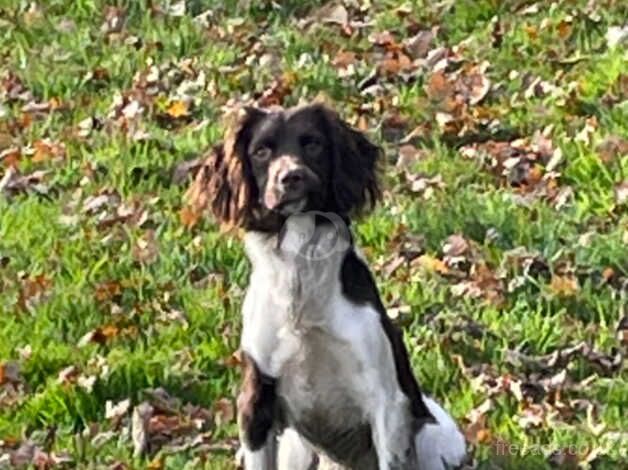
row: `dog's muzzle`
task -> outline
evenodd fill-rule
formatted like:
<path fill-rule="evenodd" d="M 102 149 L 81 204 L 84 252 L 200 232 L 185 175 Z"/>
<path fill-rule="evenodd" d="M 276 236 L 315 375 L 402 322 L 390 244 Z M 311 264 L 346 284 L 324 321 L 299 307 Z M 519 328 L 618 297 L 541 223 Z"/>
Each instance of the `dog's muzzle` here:
<path fill-rule="evenodd" d="M 268 181 L 264 192 L 263 199 L 264 205 L 270 210 L 288 213 L 294 213 L 304 209 L 307 203 L 307 194 L 315 184 L 319 184 L 319 179 L 315 173 L 311 170 L 296 157 L 292 156 L 281 156 L 270 163 L 268 170 Z"/>

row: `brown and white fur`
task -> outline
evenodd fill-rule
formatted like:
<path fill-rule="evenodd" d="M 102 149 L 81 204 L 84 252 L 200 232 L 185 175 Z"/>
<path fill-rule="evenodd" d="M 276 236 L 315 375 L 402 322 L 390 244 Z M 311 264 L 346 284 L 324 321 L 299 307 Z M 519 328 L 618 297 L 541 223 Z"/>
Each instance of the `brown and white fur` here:
<path fill-rule="evenodd" d="M 252 108 L 240 110 L 222 145 L 214 148 L 188 194 L 193 203 L 208 208 L 221 223 L 244 229 L 245 250 L 253 267 L 243 307 L 243 328 L 241 342 L 245 374 L 238 402 L 238 416 L 245 470 L 310 470 L 315 469 L 394 470 L 442 470 L 459 466 L 465 457 L 465 441 L 453 419 L 436 402 L 419 391 L 400 332 L 388 318 L 367 265 L 354 246 L 349 226 L 352 215 L 374 203 L 379 194 L 376 169 L 381 150 L 324 106 L 314 105 L 270 112 Z"/>

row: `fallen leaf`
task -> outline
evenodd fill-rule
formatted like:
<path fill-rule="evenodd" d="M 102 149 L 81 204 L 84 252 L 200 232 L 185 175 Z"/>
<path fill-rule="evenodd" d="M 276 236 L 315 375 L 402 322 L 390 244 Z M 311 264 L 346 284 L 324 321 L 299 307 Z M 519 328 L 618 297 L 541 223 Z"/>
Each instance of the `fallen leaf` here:
<path fill-rule="evenodd" d="M 197 210 L 193 207 L 187 205 L 182 207 L 179 211 L 179 218 L 182 225 L 188 229 L 193 228 L 200 220 L 201 216 L 201 212 Z"/>
<path fill-rule="evenodd" d="M 189 116 L 188 105 L 184 102 L 179 100 L 171 103 L 168 107 L 166 111 L 169 116 L 176 119 L 182 117 Z"/>
<path fill-rule="evenodd" d="M 572 30 L 572 22 L 563 20 L 557 25 L 557 29 L 559 37 L 564 40 L 568 38 L 571 34 Z"/>
<path fill-rule="evenodd" d="M 193 179 L 205 160 L 203 157 L 193 159 L 181 162 L 176 165 L 172 173 L 172 183 L 178 185 L 189 182 L 190 179 Z"/>
<path fill-rule="evenodd" d="M 469 252 L 469 242 L 461 235 L 455 234 L 448 237 L 443 245 L 442 249 L 445 256 L 452 257 L 459 257 Z"/>
<path fill-rule="evenodd" d="M 425 152 L 410 144 L 406 144 L 399 147 L 399 155 L 396 164 L 396 168 L 407 170 L 415 163 L 419 161 L 425 157 Z"/>
<path fill-rule="evenodd" d="M 135 456 L 138 457 L 142 455 L 147 451 L 148 442 L 148 428 L 149 422 L 153 415 L 154 409 L 148 402 L 143 402 L 133 409 L 131 424 L 131 434 Z"/>
<path fill-rule="evenodd" d="M 186 12 L 186 2 L 183 0 L 177 1 L 172 3 L 168 2 L 168 6 L 166 12 L 167 15 L 174 17 L 181 17 L 185 16 Z"/>
<path fill-rule="evenodd" d="M 388 317 L 394 320 L 400 317 L 400 316 L 407 315 L 411 313 L 411 306 L 407 305 L 399 305 L 401 306 L 391 307 L 387 309 L 387 313 Z"/>
<path fill-rule="evenodd" d="M 427 255 L 421 255 L 415 260 L 418 265 L 427 270 L 430 271 L 445 275 L 449 273 L 449 269 L 445 263 L 441 260 L 437 258 Z M 415 262 L 411 263 L 415 265 Z"/>
<path fill-rule="evenodd" d="M 151 229 L 146 231 L 135 243 L 132 248 L 132 255 L 135 261 L 146 265 L 154 263 L 157 259 L 159 254 L 159 244 L 155 237 L 155 231 Z"/>
<path fill-rule="evenodd" d="M 92 393 L 93 392 L 93 388 L 96 382 L 97 378 L 96 376 L 92 376 L 80 375 L 77 380 L 77 384 L 88 393 Z"/>
<path fill-rule="evenodd" d="M 322 22 L 327 23 L 331 23 L 338 24 L 343 26 L 349 24 L 349 14 L 346 8 L 342 5 L 333 5 L 333 3 L 328 11 L 321 10 L 320 14 Z"/>
<path fill-rule="evenodd" d="M 59 159 L 65 157 L 65 146 L 62 144 L 53 142 L 48 139 L 43 139 L 35 142 L 34 144 L 35 152 L 32 158 L 32 162 L 43 162 L 52 159 Z"/>
<path fill-rule="evenodd" d="M 443 189 L 445 185 L 440 174 L 433 177 L 428 177 L 418 174 L 411 174 L 407 173 L 406 177 L 410 182 L 410 191 L 416 194 L 420 194 L 424 200 L 431 198 L 435 189 Z"/>
<path fill-rule="evenodd" d="M 73 365 L 63 368 L 58 374 L 57 380 L 59 384 L 70 384 L 76 381 L 79 372 L 77 367 Z"/>
<path fill-rule="evenodd" d="M 606 35 L 607 46 L 610 48 L 615 48 L 623 43 L 628 40 L 628 25 L 623 26 L 612 26 L 608 28 Z"/>
<path fill-rule="evenodd" d="M 100 29 L 103 34 L 108 35 L 121 32 L 124 26 L 126 19 L 126 10 L 112 6 L 108 6 L 105 11 L 105 17 Z"/>
<path fill-rule="evenodd" d="M 228 398 L 222 398 L 216 401 L 215 401 L 212 408 L 214 416 L 214 421 L 217 426 L 222 426 L 232 422 L 235 416 L 234 404 L 232 400 Z"/>
<path fill-rule="evenodd" d="M 569 276 L 554 275 L 551 280 L 550 285 L 550 290 L 556 295 L 560 297 L 570 297 L 575 295 L 579 290 L 579 286 L 577 278 Z"/>
<path fill-rule="evenodd" d="M 623 156 L 628 155 L 628 139 L 616 135 L 612 135 L 605 138 L 596 148 L 596 150 L 604 163 L 608 164 Z"/>
<path fill-rule="evenodd" d="M 342 51 L 342 50 L 337 53 L 332 61 L 333 65 L 340 68 L 346 68 L 350 66 L 355 64 L 357 60 L 357 54 L 351 51 Z"/>
<path fill-rule="evenodd" d="M 125 399 L 115 404 L 111 401 L 107 399 L 105 406 L 105 419 L 118 419 L 125 415 L 130 408 L 131 403 L 130 399 Z"/>
<path fill-rule="evenodd" d="M 615 193 L 615 198 L 618 205 L 625 205 L 628 201 L 628 180 L 626 180 L 616 185 L 614 189 Z"/>
<path fill-rule="evenodd" d="M 109 301 L 118 296 L 122 293 L 122 287 L 120 283 L 116 281 L 105 281 L 107 282 L 102 282 L 96 285 L 95 290 L 95 296 L 98 301 L 101 302 Z"/>
<path fill-rule="evenodd" d="M 117 337 L 120 332 L 120 330 L 117 326 L 109 324 L 92 330 L 87 333 L 79 340 L 77 344 L 79 347 L 83 347 L 90 343 L 104 344 L 113 338 Z"/>
<path fill-rule="evenodd" d="M 21 381 L 20 373 L 20 369 L 19 365 L 15 362 L 10 361 L 8 362 L 0 363 L 0 385 L 7 383 L 16 383 Z"/>
<path fill-rule="evenodd" d="M 20 149 L 16 147 L 11 147 L 3 150 L 0 154 L 0 161 L 5 168 L 12 167 L 16 168 L 21 160 L 22 155 Z"/>
<path fill-rule="evenodd" d="M 403 41 L 403 45 L 410 56 L 414 58 L 424 58 L 429 51 L 435 36 L 432 30 L 424 30 Z"/>
<path fill-rule="evenodd" d="M 39 194 L 46 195 L 50 190 L 43 183 L 44 178 L 50 171 L 38 170 L 23 176 L 15 167 L 11 166 L 6 169 L 5 173 L 0 180 L 0 193 L 3 192 L 9 196 L 13 196 L 18 194 L 33 191 Z"/>
<path fill-rule="evenodd" d="M 465 418 L 468 423 L 464 429 L 464 434 L 467 441 L 468 442 L 475 445 L 482 443 L 487 443 L 491 441 L 491 432 L 487 425 L 487 413 L 492 410 L 494 406 L 492 399 L 488 398 L 478 406 L 470 411 Z"/>
<path fill-rule="evenodd" d="M 428 97 L 433 100 L 441 101 L 451 95 L 453 88 L 448 79 L 443 72 L 432 73 L 425 87 L 426 92 Z"/>
<path fill-rule="evenodd" d="M 18 297 L 17 304 L 21 310 L 26 310 L 32 307 L 34 304 L 44 300 L 46 292 L 50 290 L 53 284 L 52 280 L 43 274 L 28 277 L 22 280 Z"/>

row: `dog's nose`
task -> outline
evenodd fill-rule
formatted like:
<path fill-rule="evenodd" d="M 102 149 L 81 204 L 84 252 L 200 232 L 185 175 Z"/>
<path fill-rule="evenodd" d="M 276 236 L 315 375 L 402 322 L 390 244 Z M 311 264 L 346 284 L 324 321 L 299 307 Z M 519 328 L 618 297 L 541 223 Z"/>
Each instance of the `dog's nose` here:
<path fill-rule="evenodd" d="M 279 183 L 287 190 L 292 190 L 298 188 L 302 184 L 305 179 L 305 171 L 301 168 L 297 168 L 284 171 L 278 177 Z"/>

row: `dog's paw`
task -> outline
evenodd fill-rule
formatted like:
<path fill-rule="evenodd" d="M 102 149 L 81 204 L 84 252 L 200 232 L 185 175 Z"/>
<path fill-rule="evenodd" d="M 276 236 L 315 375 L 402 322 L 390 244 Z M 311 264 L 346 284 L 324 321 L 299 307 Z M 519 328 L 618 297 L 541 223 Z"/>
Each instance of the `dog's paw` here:
<path fill-rule="evenodd" d="M 442 407 L 429 397 L 424 397 L 424 400 L 437 422 L 433 424 L 426 424 L 416 436 L 416 447 L 421 470 L 445 470 L 458 467 L 463 464 L 466 456 L 466 443 L 464 437 L 453 419 Z"/>

